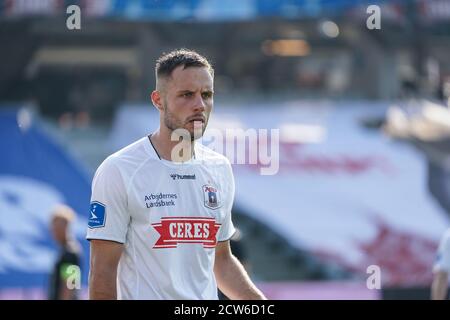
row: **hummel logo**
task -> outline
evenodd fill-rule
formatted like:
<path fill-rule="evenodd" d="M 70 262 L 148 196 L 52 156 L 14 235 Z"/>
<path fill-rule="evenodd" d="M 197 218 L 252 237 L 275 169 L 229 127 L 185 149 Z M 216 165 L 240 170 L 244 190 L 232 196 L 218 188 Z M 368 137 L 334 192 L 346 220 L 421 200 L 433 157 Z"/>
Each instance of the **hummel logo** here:
<path fill-rule="evenodd" d="M 182 179 L 186 179 L 195 180 L 196 178 L 195 174 L 189 175 L 170 174 L 170 176 L 173 180 Z"/>

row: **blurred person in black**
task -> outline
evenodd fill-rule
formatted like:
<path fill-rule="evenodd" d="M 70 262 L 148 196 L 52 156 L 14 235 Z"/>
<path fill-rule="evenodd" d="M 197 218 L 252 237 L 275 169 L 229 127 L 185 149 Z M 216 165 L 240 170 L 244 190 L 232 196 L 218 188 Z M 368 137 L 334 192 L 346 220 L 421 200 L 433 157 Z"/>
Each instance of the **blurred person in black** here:
<path fill-rule="evenodd" d="M 48 295 L 48 299 L 53 300 L 74 300 L 78 299 L 78 294 L 79 288 L 73 285 L 74 280 L 80 284 L 80 279 L 73 278 L 81 275 L 80 268 L 81 263 L 80 254 L 80 246 L 72 236 L 70 230 L 70 226 L 73 222 L 75 218 L 75 213 L 71 208 L 65 205 L 59 205 L 54 208 L 52 212 L 50 225 L 53 237 L 60 246 L 60 253 L 54 265 L 51 276 Z"/>

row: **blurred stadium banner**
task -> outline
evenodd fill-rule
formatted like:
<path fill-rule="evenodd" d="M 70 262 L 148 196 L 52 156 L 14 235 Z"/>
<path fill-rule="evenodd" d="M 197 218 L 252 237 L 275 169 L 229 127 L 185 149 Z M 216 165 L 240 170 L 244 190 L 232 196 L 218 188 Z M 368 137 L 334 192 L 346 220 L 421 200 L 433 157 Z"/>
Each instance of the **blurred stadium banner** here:
<path fill-rule="evenodd" d="M 10 108 L 3 106 L 0 110 L 0 146 L 3 151 L 0 161 L 0 299 L 45 299 L 49 279 L 49 275 L 57 250 L 49 229 L 50 215 L 53 206 L 59 203 L 65 203 L 74 208 L 78 215 L 75 225 L 74 232 L 79 240 L 84 239 L 90 194 L 90 181 L 83 168 L 62 148 L 50 138 L 27 109 L 11 106 Z M 86 285 L 87 265 L 87 256 L 83 256 L 82 283 Z M 87 251 L 87 241 L 81 241 L 85 253 Z"/>
<path fill-rule="evenodd" d="M 132 1 L 120 0 L 30 0 L 23 1 L 19 0 L 0 0 L 0 14 L 7 17 L 28 16 L 48 16 L 65 15 L 66 6 L 73 4 L 79 5 L 84 14 L 90 17 L 110 17 L 134 20 L 150 20 L 155 21 L 180 20 L 211 21 L 233 21 L 254 19 L 260 17 L 280 17 L 285 19 L 303 17 L 316 17 L 320 15 L 335 16 L 345 12 L 350 15 L 358 14 L 352 10 L 365 12 L 367 5 L 381 5 L 386 14 L 385 18 L 395 20 L 407 13 L 402 8 L 411 0 L 319 0 L 315 1 L 305 0 L 280 0 L 276 1 L 268 0 L 191 0 L 187 1 L 167 0 L 136 0 Z M 450 6 L 447 0 L 417 0 L 417 4 L 422 19 L 428 21 L 446 19 L 450 18 Z"/>
<path fill-rule="evenodd" d="M 391 104 L 380 102 L 313 103 L 292 101 L 283 104 L 231 105 L 218 105 L 212 115 L 203 143 L 215 149 L 219 141 L 210 135 L 212 130 L 239 129 L 280 129 L 279 158 L 279 172 L 275 175 L 260 175 L 262 163 L 250 164 L 238 164 L 235 158 L 229 159 L 234 165 L 236 180 L 236 207 L 274 230 L 296 248 L 308 251 L 325 261 L 336 263 L 358 276 L 367 277 L 366 270 L 371 264 L 381 267 L 383 286 L 392 287 L 413 286 L 428 286 L 432 278 L 431 270 L 439 237 L 450 224 L 450 219 L 427 188 L 427 157 L 411 145 L 391 139 L 380 130 L 366 124 L 382 118 Z M 110 138 L 111 148 L 115 150 L 147 134 L 149 129 L 158 127 L 159 115 L 151 106 L 125 106 L 118 113 Z M 250 155 L 247 140 L 246 151 L 246 160 Z M 258 146 L 271 143 L 260 140 Z"/>

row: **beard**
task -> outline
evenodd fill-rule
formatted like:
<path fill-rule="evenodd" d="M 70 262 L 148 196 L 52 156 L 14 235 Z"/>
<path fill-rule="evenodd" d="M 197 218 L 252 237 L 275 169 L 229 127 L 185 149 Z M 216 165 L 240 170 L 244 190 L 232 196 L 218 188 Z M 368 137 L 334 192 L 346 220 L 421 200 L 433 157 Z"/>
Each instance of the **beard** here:
<path fill-rule="evenodd" d="M 164 108 L 164 123 L 167 128 L 172 132 L 176 131 L 176 130 L 180 131 L 180 136 L 186 136 L 186 130 L 189 134 L 190 141 L 192 142 L 202 137 L 206 128 L 207 122 L 207 118 L 201 126 L 196 126 L 197 122 L 193 123 L 191 128 L 189 128 L 191 122 L 185 122 L 176 117 L 175 113 L 170 112 L 167 106 L 167 103 L 165 103 Z M 184 130 L 177 130 L 182 129 Z"/>

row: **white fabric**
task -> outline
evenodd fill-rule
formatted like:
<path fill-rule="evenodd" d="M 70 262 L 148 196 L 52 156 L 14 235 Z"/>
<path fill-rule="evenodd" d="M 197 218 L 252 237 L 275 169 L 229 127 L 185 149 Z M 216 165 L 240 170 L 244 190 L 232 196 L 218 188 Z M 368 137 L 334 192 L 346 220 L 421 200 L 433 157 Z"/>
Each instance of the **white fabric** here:
<path fill-rule="evenodd" d="M 196 158 L 184 163 L 176 163 L 160 159 L 147 137 L 145 137 L 110 156 L 99 167 L 93 180 L 91 202 L 105 206 L 105 215 L 104 226 L 88 227 L 87 239 L 102 239 L 125 243 L 124 252 L 120 260 L 118 270 L 118 299 L 217 299 L 217 287 L 213 271 L 216 242 L 228 240 L 235 231 L 231 218 L 231 210 L 234 197 L 234 181 L 230 163 L 225 157 L 197 143 L 195 147 Z M 161 237 L 159 230 L 165 230 L 165 236 Z M 213 231 L 218 228 L 217 235 Z"/>
<path fill-rule="evenodd" d="M 440 271 L 444 271 L 448 273 L 450 273 L 450 229 L 448 229 L 442 238 L 440 244 L 438 248 L 437 254 L 436 261 L 434 265 L 434 270 L 435 272 Z"/>

